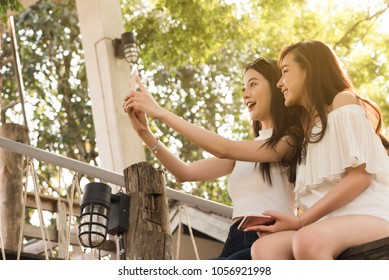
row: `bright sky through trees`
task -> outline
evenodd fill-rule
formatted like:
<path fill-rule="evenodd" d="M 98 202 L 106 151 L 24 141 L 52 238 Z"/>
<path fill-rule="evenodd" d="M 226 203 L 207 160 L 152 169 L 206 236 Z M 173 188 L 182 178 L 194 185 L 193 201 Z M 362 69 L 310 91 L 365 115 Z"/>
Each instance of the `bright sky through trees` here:
<path fill-rule="evenodd" d="M 329 5 L 333 2 L 341 9 L 349 7 L 352 7 L 356 9 L 366 9 L 367 13 L 371 14 L 375 12 L 377 7 L 377 1 L 369 0 L 340 0 L 334 1 L 312 0 L 308 0 L 308 6 L 313 10 L 319 6 L 324 7 Z M 230 4 L 235 3 L 240 10 L 237 14 L 238 18 L 243 13 L 251 12 L 249 6 L 248 8 L 247 0 L 224 0 L 225 3 Z M 389 33 L 389 12 L 387 12 L 382 16 L 382 20 L 380 23 L 383 32 Z"/>

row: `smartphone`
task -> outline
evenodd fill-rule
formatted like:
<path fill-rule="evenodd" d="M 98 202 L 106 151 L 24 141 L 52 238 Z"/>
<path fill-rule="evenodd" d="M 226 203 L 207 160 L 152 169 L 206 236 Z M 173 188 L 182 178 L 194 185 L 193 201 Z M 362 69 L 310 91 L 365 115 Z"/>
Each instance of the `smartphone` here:
<path fill-rule="evenodd" d="M 134 69 L 131 74 L 130 81 L 129 80 L 129 85 L 130 91 L 135 91 L 137 87 L 137 84 L 135 80 L 136 75 L 138 75 L 138 71 L 135 69 Z"/>
<path fill-rule="evenodd" d="M 274 218 L 270 216 L 245 216 L 242 220 L 238 226 L 237 230 L 243 230 L 248 227 L 252 226 L 261 225 L 271 225 L 275 223 L 275 218 Z"/>

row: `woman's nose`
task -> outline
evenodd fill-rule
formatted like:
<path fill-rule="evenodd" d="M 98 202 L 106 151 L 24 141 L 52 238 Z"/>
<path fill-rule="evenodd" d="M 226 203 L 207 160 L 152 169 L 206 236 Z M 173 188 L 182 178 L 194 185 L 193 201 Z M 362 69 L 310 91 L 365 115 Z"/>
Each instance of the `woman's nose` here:
<path fill-rule="evenodd" d="M 282 87 L 284 84 L 283 79 L 282 81 L 282 77 L 277 83 L 277 87 L 279 88 L 283 88 Z"/>
<path fill-rule="evenodd" d="M 242 91 L 242 93 L 243 99 L 247 99 L 249 96 L 248 89 L 247 91 L 246 89 Z"/>

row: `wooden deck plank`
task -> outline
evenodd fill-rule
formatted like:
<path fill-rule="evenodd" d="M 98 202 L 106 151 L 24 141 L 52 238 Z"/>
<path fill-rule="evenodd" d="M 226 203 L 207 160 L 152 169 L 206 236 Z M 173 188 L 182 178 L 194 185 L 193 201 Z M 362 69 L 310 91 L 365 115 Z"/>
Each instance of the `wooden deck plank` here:
<path fill-rule="evenodd" d="M 337 257 L 337 260 L 389 260 L 389 237 L 381 239 L 354 247 L 347 250 Z"/>

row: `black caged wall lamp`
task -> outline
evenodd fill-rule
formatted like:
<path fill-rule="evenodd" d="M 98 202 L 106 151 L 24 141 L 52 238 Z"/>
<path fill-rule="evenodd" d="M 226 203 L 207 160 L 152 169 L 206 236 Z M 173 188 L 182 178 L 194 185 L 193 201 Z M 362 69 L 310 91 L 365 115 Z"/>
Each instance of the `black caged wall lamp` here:
<path fill-rule="evenodd" d="M 135 34 L 132 32 L 126 32 L 121 35 L 121 39 L 117 38 L 112 41 L 114 52 L 115 57 L 125 59 L 128 63 L 132 63 L 133 64 L 137 62 L 138 58 L 138 50 L 137 48 Z"/>
<path fill-rule="evenodd" d="M 96 182 L 92 182 L 85 185 L 84 192 L 81 203 L 81 211 L 78 237 L 82 245 L 86 247 L 93 248 L 99 247 L 106 239 L 107 233 L 119 236 L 120 255 L 120 259 L 125 259 L 123 235 L 128 229 L 129 217 L 130 197 L 121 191 L 115 194 L 111 194 L 111 187 L 104 183 Z"/>

